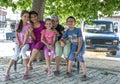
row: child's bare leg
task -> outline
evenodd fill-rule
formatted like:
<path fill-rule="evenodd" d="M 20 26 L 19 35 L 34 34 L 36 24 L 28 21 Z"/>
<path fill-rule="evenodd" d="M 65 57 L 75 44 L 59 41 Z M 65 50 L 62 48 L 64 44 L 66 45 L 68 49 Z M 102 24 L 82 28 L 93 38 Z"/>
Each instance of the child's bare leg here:
<path fill-rule="evenodd" d="M 50 71 L 50 58 L 48 56 L 46 59 L 46 63 L 48 71 L 48 76 L 49 76 L 51 72 Z"/>
<path fill-rule="evenodd" d="M 86 81 L 87 79 L 87 75 L 86 77 L 87 73 L 86 67 L 84 62 L 80 62 L 80 65 L 82 69 L 83 75 L 81 78 L 81 81 Z"/>
<path fill-rule="evenodd" d="M 68 65 L 68 72 L 71 72 L 72 67 L 73 63 L 73 61 L 69 60 Z"/>
<path fill-rule="evenodd" d="M 55 58 L 56 64 L 56 71 L 59 71 L 60 69 L 60 62 L 61 58 L 62 57 L 58 56 Z"/>
<path fill-rule="evenodd" d="M 10 60 L 9 65 L 8 63 L 8 68 L 6 72 L 6 75 L 9 75 L 10 71 L 10 70 L 12 66 L 15 62 L 15 60 Z"/>
<path fill-rule="evenodd" d="M 27 75 L 29 70 L 28 69 L 27 65 L 29 61 L 29 59 L 24 59 L 25 71 L 26 76 Z"/>
<path fill-rule="evenodd" d="M 53 57 L 50 57 L 50 65 L 53 59 Z"/>
<path fill-rule="evenodd" d="M 39 51 L 37 49 L 33 49 L 32 52 L 32 53 L 30 57 L 29 61 L 27 65 L 28 65 L 29 68 L 31 64 L 37 55 Z"/>
<path fill-rule="evenodd" d="M 82 69 L 83 75 L 86 75 L 87 73 L 86 67 L 84 62 L 80 62 L 80 65 Z"/>
<path fill-rule="evenodd" d="M 68 58 L 64 58 L 66 59 L 66 71 L 68 71 L 68 60 L 69 62 Z"/>

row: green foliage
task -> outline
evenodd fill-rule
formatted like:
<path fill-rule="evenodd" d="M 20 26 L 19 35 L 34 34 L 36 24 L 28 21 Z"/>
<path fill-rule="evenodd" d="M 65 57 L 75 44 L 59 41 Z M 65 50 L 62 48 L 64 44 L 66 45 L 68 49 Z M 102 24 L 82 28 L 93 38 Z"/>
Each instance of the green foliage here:
<path fill-rule="evenodd" d="M 102 0 L 104 1 L 98 0 L 47 0 L 45 8 L 46 9 L 45 12 L 45 16 L 49 14 L 49 15 L 54 14 L 58 14 L 63 21 L 61 22 L 65 23 L 65 18 L 66 18 L 71 15 L 77 18 L 77 23 L 80 24 L 80 22 L 84 19 L 85 19 L 89 22 L 90 20 L 97 19 L 102 16 L 111 16 L 114 12 L 115 11 L 119 11 L 120 9 L 120 0 Z M 98 14 L 98 11 L 102 12 L 100 13 L 102 14 Z"/>
<path fill-rule="evenodd" d="M 69 16 L 75 16 L 73 17 L 77 18 L 77 24 L 81 24 L 79 23 L 84 19 L 86 19 L 88 22 L 93 19 L 96 19 L 102 16 L 111 16 L 114 12 L 115 11 L 120 11 L 120 0 L 48 0 L 46 1 L 45 10 L 44 17 L 49 16 L 53 14 L 56 14 L 60 16 L 61 22 L 65 24 L 65 19 Z M 14 12 L 17 8 L 17 10 L 21 10 L 25 9 L 30 10 L 32 7 L 32 1 L 34 0 L 18 0 L 18 2 L 14 3 L 13 4 L 12 0 L 1 0 L 0 5 L 1 6 L 3 6 L 7 8 L 7 7 L 11 6 Z M 102 12 L 100 13 L 102 14 L 98 14 L 98 11 Z"/>
<path fill-rule="evenodd" d="M 12 7 L 12 9 L 13 11 L 26 9 L 26 10 L 30 10 L 32 7 L 32 0 L 18 0 L 17 2 L 13 2 L 13 0 L 0 0 L 0 6 L 3 7 L 7 7 L 5 8 Z"/>

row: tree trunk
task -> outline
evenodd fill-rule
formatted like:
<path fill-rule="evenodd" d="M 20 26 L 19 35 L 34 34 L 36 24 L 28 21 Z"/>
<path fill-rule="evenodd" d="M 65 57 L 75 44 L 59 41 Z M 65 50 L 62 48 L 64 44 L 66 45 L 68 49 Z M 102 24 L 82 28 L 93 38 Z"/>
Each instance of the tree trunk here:
<path fill-rule="evenodd" d="M 36 11 L 38 14 L 38 18 L 39 20 L 43 20 L 44 9 L 45 7 L 46 0 L 33 0 L 32 6 L 32 10 Z M 36 60 L 37 58 L 37 61 L 42 60 L 44 60 L 44 57 L 43 50 L 39 50 L 41 51 L 38 53 Z"/>
<path fill-rule="evenodd" d="M 45 7 L 46 0 L 33 0 L 32 9 L 33 10 L 37 12 L 38 14 L 38 16 L 39 20 L 43 20 L 44 9 Z"/>

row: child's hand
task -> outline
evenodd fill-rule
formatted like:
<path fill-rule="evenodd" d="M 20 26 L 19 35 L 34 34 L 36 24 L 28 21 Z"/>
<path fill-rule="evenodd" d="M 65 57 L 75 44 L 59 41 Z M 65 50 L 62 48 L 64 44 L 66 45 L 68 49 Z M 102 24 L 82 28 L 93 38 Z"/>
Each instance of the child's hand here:
<path fill-rule="evenodd" d="M 78 53 L 77 51 L 73 53 L 75 53 L 75 56 L 78 56 L 79 51 Z"/>
<path fill-rule="evenodd" d="M 53 45 L 49 45 L 49 48 L 52 49 Z"/>
<path fill-rule="evenodd" d="M 58 41 L 59 45 L 61 45 L 61 41 Z"/>
<path fill-rule="evenodd" d="M 19 42 L 18 45 L 19 49 L 21 45 Z"/>
<path fill-rule="evenodd" d="M 50 49 L 51 49 L 49 44 L 47 44 L 47 48 Z"/>
<path fill-rule="evenodd" d="M 28 32 L 29 30 L 29 33 L 33 32 L 33 28 L 29 28 Z"/>
<path fill-rule="evenodd" d="M 62 41 L 60 41 L 60 44 L 63 48 L 65 45 L 66 44 Z"/>
<path fill-rule="evenodd" d="M 24 45 L 20 45 L 19 49 L 20 48 L 21 49 Z"/>
<path fill-rule="evenodd" d="M 21 48 L 26 44 L 23 44 L 19 47 Z"/>

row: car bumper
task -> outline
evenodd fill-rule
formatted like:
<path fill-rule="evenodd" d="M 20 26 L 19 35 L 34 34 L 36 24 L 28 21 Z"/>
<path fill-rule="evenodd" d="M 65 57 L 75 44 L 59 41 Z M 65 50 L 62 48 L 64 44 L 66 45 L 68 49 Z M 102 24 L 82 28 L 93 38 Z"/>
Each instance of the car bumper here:
<path fill-rule="evenodd" d="M 103 47 L 99 46 L 93 47 L 88 46 L 90 47 L 88 47 L 87 45 L 86 50 L 89 51 L 100 51 L 104 52 L 115 51 L 119 50 L 119 46 L 115 47 L 105 47 L 107 46 Z"/>

